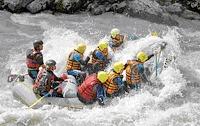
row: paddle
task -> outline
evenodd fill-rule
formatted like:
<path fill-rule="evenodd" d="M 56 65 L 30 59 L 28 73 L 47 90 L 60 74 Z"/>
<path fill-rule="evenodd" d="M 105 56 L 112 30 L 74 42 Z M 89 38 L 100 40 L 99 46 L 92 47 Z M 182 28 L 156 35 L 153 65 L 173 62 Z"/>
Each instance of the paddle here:
<path fill-rule="evenodd" d="M 126 37 L 130 40 L 136 40 L 142 38 L 142 34 L 137 35 L 139 36 L 134 35 L 130 35 Z M 155 31 L 149 33 L 151 34 L 149 35 L 154 36 L 158 36 L 158 33 Z"/>
<path fill-rule="evenodd" d="M 49 95 L 50 95 L 50 92 L 49 92 L 35 102 L 31 105 L 27 108 L 31 108 L 37 104 L 43 99 Z M 54 91 L 65 84 L 64 81 L 63 82 L 54 88 L 53 91 Z"/>
<path fill-rule="evenodd" d="M 160 44 L 159 51 L 157 55 L 155 55 L 155 62 L 156 68 L 153 74 L 155 79 L 156 77 L 157 79 L 158 73 L 158 64 L 160 63 L 160 59 L 162 51 L 162 50 L 166 48 L 167 43 L 166 42 L 162 42 L 162 44 Z"/>
<path fill-rule="evenodd" d="M 158 75 L 158 58 L 156 54 L 155 58 L 156 70 L 156 78 Z"/>
<path fill-rule="evenodd" d="M 19 75 L 21 74 L 10 74 L 7 79 L 8 84 L 9 83 L 14 82 L 12 83 L 16 82 L 17 79 L 21 80 L 19 81 L 24 81 L 24 76 L 29 74 Z"/>

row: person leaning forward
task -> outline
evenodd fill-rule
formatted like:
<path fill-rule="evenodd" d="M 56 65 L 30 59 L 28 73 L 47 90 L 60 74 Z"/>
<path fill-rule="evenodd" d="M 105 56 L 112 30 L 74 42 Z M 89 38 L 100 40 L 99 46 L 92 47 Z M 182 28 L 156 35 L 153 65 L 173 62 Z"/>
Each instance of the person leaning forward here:
<path fill-rule="evenodd" d="M 139 39 L 141 36 L 142 35 L 138 36 L 131 36 L 133 35 L 129 36 L 121 34 L 119 29 L 117 28 L 113 28 L 110 33 L 111 35 L 109 41 L 109 45 L 112 49 L 114 51 L 122 49 L 124 45 L 124 41 L 133 40 Z"/>
<path fill-rule="evenodd" d="M 132 60 L 127 60 L 126 65 L 125 63 L 126 79 L 125 87 L 128 88 L 130 87 L 130 89 L 134 89 L 134 87 L 137 91 L 139 86 L 140 88 L 140 83 L 142 82 L 146 83 L 144 82 L 149 82 L 145 73 L 145 69 L 143 64 L 148 60 L 158 53 L 159 52 L 155 51 L 150 55 L 149 56 L 144 52 L 139 52 L 136 57 Z"/>
<path fill-rule="evenodd" d="M 103 97 L 104 91 L 103 87 L 103 83 L 105 83 L 108 78 L 108 74 L 104 71 L 99 71 L 98 74 L 92 74 L 87 77 L 86 78 L 83 83 L 79 86 L 78 85 L 78 90 L 77 95 L 78 99 L 83 103 L 87 105 L 88 104 L 93 104 L 97 99 L 99 103 L 99 105 L 104 105 Z"/>
<path fill-rule="evenodd" d="M 92 66 L 88 68 L 94 68 L 90 71 L 93 71 L 90 73 L 98 73 L 96 72 L 101 71 L 105 69 L 110 60 L 108 58 L 108 43 L 105 41 L 100 41 L 98 45 L 94 51 L 92 53 L 92 59 L 90 65 Z"/>
<path fill-rule="evenodd" d="M 104 83 L 104 87 L 106 91 L 106 93 L 108 97 L 112 97 L 119 96 L 119 95 L 124 93 L 125 89 L 124 91 L 124 82 L 122 81 L 123 77 L 122 73 L 123 73 L 124 68 L 124 64 L 121 62 L 116 62 L 115 64 L 114 62 L 113 69 L 111 69 L 108 75 L 108 80 Z"/>
<path fill-rule="evenodd" d="M 90 58 L 90 57 L 92 54 L 92 52 L 89 53 L 89 57 L 88 55 L 85 60 L 83 59 L 84 55 L 83 55 L 86 49 L 86 45 L 84 44 L 78 44 L 78 46 L 69 54 L 66 66 L 67 73 L 70 75 L 73 75 L 77 80 L 81 79 L 83 79 L 79 81 L 81 82 L 77 81 L 79 82 L 77 83 L 81 83 L 84 78 L 86 77 L 86 73 L 83 71 L 81 70 L 84 69 L 80 66 L 82 65 L 86 67 L 88 62 L 89 62 Z"/>

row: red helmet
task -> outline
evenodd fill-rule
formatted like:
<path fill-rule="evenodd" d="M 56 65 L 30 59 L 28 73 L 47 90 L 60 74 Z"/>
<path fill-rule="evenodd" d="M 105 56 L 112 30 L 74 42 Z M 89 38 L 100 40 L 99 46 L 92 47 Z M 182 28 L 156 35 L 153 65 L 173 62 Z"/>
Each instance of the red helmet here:
<path fill-rule="evenodd" d="M 59 77 L 64 80 L 68 78 L 69 77 L 65 74 L 63 74 Z"/>

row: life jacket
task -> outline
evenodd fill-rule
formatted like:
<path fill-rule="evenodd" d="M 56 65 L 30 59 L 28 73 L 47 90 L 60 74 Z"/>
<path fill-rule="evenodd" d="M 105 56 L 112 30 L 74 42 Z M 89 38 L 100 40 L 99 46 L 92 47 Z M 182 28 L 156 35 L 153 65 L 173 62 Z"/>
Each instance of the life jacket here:
<path fill-rule="evenodd" d="M 80 65 L 81 64 L 73 59 L 70 59 L 71 55 L 72 55 L 76 52 L 81 56 L 79 57 L 83 58 L 83 54 L 75 50 L 74 50 L 69 54 L 67 63 L 66 68 L 68 70 L 80 70 L 81 69 Z"/>
<path fill-rule="evenodd" d="M 54 74 L 52 74 L 45 70 L 40 70 L 38 74 L 38 76 L 36 80 L 34 86 L 33 84 L 33 89 L 38 87 L 40 83 L 41 78 L 42 79 L 46 79 L 46 77 L 48 81 L 47 82 L 46 81 L 44 85 L 46 88 L 48 92 L 52 87 L 51 88 L 52 83 L 52 79 L 53 81 L 55 77 Z"/>
<path fill-rule="evenodd" d="M 139 64 L 143 64 L 144 63 L 132 60 L 128 60 L 127 63 L 128 64 L 126 68 L 126 82 L 129 84 L 134 85 L 136 82 L 137 86 L 141 81 L 141 78 L 139 73 L 136 73 L 134 67 L 135 69 L 135 66 Z"/>
<path fill-rule="evenodd" d="M 78 87 L 78 92 L 84 99 L 89 100 L 93 100 L 94 98 L 95 96 L 96 98 L 96 92 L 92 90 L 94 89 L 93 88 L 95 85 L 100 83 L 98 79 L 97 80 L 97 75 L 95 74 L 93 74 L 87 77 L 86 78 L 84 82 Z"/>
<path fill-rule="evenodd" d="M 100 66 L 105 66 L 106 65 L 104 61 L 99 59 L 95 56 L 95 52 L 98 51 L 100 51 L 106 59 L 108 55 L 108 49 L 105 51 L 101 51 L 98 46 L 93 52 L 92 55 L 92 64 L 95 64 L 93 63 L 98 62 Z"/>
<path fill-rule="evenodd" d="M 28 51 L 27 49 L 26 63 L 29 70 L 38 70 L 41 65 L 42 64 L 38 64 L 35 58 L 37 54 L 41 54 L 42 56 L 42 53 L 37 51 L 34 49 L 29 49 Z"/>
<path fill-rule="evenodd" d="M 109 72 L 108 79 L 104 84 L 105 89 L 107 93 L 111 95 L 116 92 L 120 89 L 119 85 L 114 83 L 113 80 L 114 82 L 114 78 L 119 77 L 121 77 L 120 73 L 117 73 L 112 70 Z"/>
<path fill-rule="evenodd" d="M 113 39 L 111 35 L 110 40 L 114 42 L 115 44 L 119 43 L 123 43 L 124 38 L 121 34 L 119 39 L 114 38 Z M 117 47 L 111 47 L 113 51 L 115 51 L 121 48 L 123 48 L 123 44 L 122 44 Z"/>

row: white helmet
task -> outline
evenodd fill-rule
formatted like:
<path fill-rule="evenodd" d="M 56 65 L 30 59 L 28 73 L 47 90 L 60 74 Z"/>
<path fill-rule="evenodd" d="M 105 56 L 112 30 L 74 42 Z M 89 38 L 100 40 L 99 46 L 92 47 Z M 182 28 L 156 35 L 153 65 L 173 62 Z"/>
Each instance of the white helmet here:
<path fill-rule="evenodd" d="M 114 39 L 118 33 L 119 34 L 120 34 L 120 30 L 116 28 L 115 28 L 111 30 L 111 35 Z"/>

